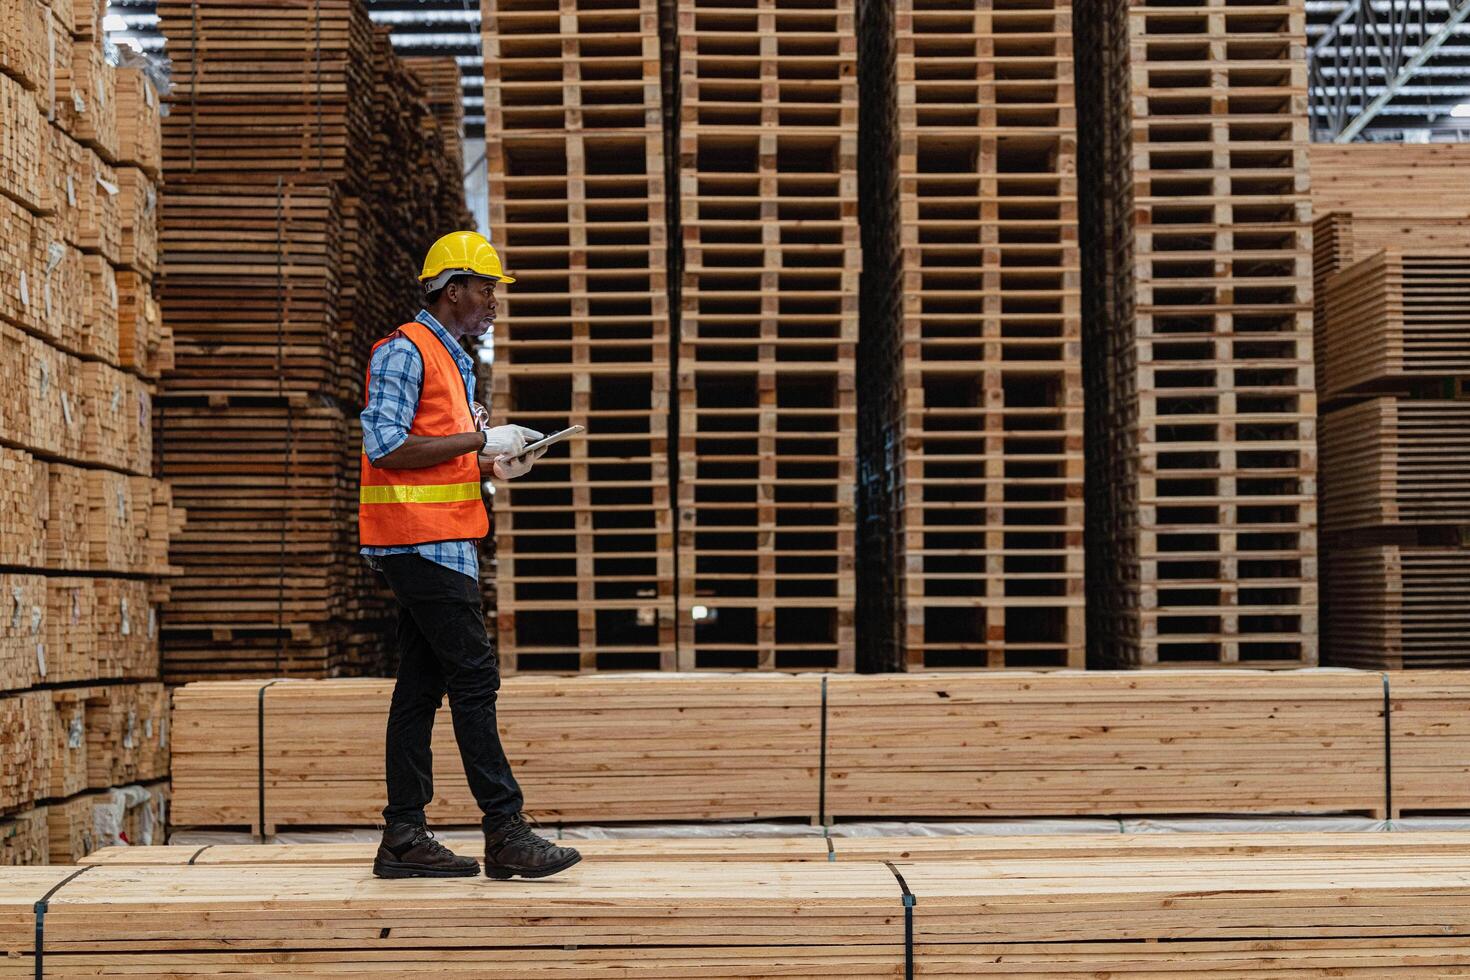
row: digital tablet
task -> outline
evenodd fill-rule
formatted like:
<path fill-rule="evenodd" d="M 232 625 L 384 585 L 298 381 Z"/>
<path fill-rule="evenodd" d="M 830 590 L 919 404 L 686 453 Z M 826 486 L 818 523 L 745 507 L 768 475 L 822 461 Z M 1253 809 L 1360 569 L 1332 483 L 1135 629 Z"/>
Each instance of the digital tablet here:
<path fill-rule="evenodd" d="M 549 447 L 566 439 L 584 433 L 586 428 L 581 425 L 573 425 L 565 429 L 556 432 L 526 446 L 522 452 L 514 458 L 519 458 Z"/>

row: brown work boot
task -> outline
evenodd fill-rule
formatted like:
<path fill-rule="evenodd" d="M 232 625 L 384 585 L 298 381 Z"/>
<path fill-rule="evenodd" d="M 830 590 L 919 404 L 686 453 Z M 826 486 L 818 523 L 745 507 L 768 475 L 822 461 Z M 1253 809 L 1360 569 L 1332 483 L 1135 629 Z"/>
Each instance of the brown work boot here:
<path fill-rule="evenodd" d="M 479 864 L 474 859 L 457 856 L 435 838 L 425 826 L 411 823 L 393 823 L 386 828 L 373 865 L 373 872 L 376 877 L 393 879 L 419 877 L 447 878 L 476 876 L 479 872 Z"/>
<path fill-rule="evenodd" d="M 516 815 L 495 830 L 486 832 L 485 857 L 485 876 L 497 879 L 509 879 L 513 877 L 534 878 L 547 877 L 571 867 L 581 860 L 581 854 L 575 849 L 558 846 L 536 834 L 523 815 Z"/>

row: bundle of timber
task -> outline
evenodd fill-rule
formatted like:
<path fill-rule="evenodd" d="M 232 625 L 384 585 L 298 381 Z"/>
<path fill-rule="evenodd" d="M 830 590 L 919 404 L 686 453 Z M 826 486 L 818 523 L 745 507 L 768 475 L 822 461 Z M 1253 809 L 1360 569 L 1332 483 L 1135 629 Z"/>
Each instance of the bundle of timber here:
<path fill-rule="evenodd" d="M 57 835 L 79 839 L 68 827 L 99 801 L 113 799 L 114 788 L 140 781 L 157 781 L 167 778 L 170 722 L 166 690 L 158 683 L 109 683 L 20 692 L 0 697 L 0 743 L 6 750 L 0 772 L 0 823 L 42 807 L 63 809 L 49 816 L 53 861 L 71 862 L 95 847 L 117 842 L 116 836 L 91 835 L 84 848 L 55 849 Z M 126 811 L 143 799 L 132 791 L 128 806 L 118 810 L 119 827 L 138 827 L 141 820 L 151 829 L 160 824 L 138 814 L 128 819 Z M 10 855 L 18 864 L 28 860 L 28 848 Z M 167 788 L 157 785 L 145 796 L 163 798 Z M 84 793 L 88 802 L 77 802 Z"/>
<path fill-rule="evenodd" d="M 320 677 L 382 669 L 387 606 L 381 589 L 359 565 L 352 526 L 360 439 L 350 421 L 360 410 L 368 350 L 418 309 L 417 265 L 431 240 L 467 221 L 458 159 L 445 158 L 440 129 L 415 76 L 394 55 L 385 29 L 373 30 L 363 0 L 325 0 L 312 6 L 286 6 L 248 17 L 228 0 L 162 0 L 158 15 L 171 52 L 175 82 L 163 131 L 163 308 L 179 339 L 162 380 L 158 425 L 160 470 L 176 482 L 180 501 L 195 512 L 171 557 L 189 573 L 165 611 L 165 675 L 170 681 L 273 673 Z M 150 310 L 124 303 L 137 329 L 123 336 L 123 348 L 145 359 Z M 124 192 L 126 216 L 139 208 L 138 197 Z M 122 251 L 137 243 L 124 221 Z M 433 187 L 421 194 L 419 175 Z"/>
<path fill-rule="evenodd" d="M 64 801 L 49 804 L 44 810 L 48 829 L 49 864 L 61 865 L 76 864 L 100 849 L 124 850 L 162 843 L 169 793 L 167 781 L 145 785 L 135 784 L 99 792 L 86 792 Z"/>
<path fill-rule="evenodd" d="M 788 0 L 738 8 L 717 0 L 681 0 L 676 4 L 679 82 L 677 127 L 680 243 L 678 401 L 679 656 L 681 669 L 851 669 L 854 665 L 858 284 L 861 268 L 857 188 L 858 110 L 855 5 L 847 0 L 816 5 Z"/>
<path fill-rule="evenodd" d="M 183 522 L 166 485 L 153 477 L 153 382 L 168 356 L 169 334 L 152 308 L 152 276 L 157 267 L 159 97 L 142 71 L 116 69 L 106 60 L 100 26 L 103 5 L 92 0 L 50 4 L 3 0 L 0 9 L 0 219 L 0 384 L 7 396 L 0 410 L 0 566 L 0 743 L 6 748 L 0 772 L 0 863 L 45 862 L 49 843 L 68 821 L 49 809 L 80 792 L 108 794 L 119 784 L 167 777 L 167 701 L 159 677 L 157 604 L 164 596 L 170 534 Z M 83 851 L 68 847 L 53 856 L 70 862 Z"/>
<path fill-rule="evenodd" d="M 516 676 L 504 684 L 498 711 L 505 748 L 526 794 L 528 810 L 543 821 L 814 818 L 819 812 L 821 681 L 816 677 L 709 677 L 595 674 L 576 678 Z M 174 822 L 182 826 L 250 826 L 272 832 L 277 825 L 372 825 L 380 820 L 382 743 L 392 681 L 364 680 L 193 683 L 175 691 Z M 447 711 L 441 711 L 435 737 L 437 788 L 429 819 L 441 824 L 478 823 L 480 812 L 468 794 Z"/>
<path fill-rule="evenodd" d="M 1142 677 L 1132 673 L 832 675 L 591 674 L 570 679 L 519 675 L 505 680 L 498 707 L 503 739 L 532 814 L 543 820 L 571 822 L 891 816 L 935 817 L 1230 813 L 1382 813 L 1385 808 L 1384 678 L 1351 670 L 1280 673 L 1173 671 Z M 380 820 L 382 741 L 392 681 L 364 680 L 193 683 L 174 692 L 174 822 L 186 826 L 365 826 Z M 466 788 L 447 710 L 439 713 L 435 738 L 436 792 L 429 819 L 439 825 L 478 823 L 479 812 Z M 1242 744 L 1282 745 L 1279 755 L 1242 752 Z"/>
<path fill-rule="evenodd" d="M 1084 665 L 1081 308 L 1077 199 L 1077 132 L 1070 0 L 968 7 L 935 0 L 889 0 L 865 5 L 863 73 L 882 80 L 865 88 L 865 215 L 864 376 L 877 379 L 861 399 L 864 508 L 875 535 L 863 578 L 875 584 L 863 660 L 876 666 L 918 669 L 1080 667 Z"/>
<path fill-rule="evenodd" d="M 1313 201 L 1318 213 L 1314 276 L 1319 288 L 1315 337 L 1323 412 L 1320 423 L 1323 556 L 1325 653 L 1331 663 L 1399 668 L 1460 666 L 1470 661 L 1470 646 L 1462 627 L 1470 504 L 1465 495 L 1461 460 L 1470 441 L 1470 413 L 1459 399 L 1470 383 L 1470 346 L 1462 326 L 1470 310 L 1470 204 L 1451 191 L 1470 159 L 1464 146 L 1353 146 L 1313 147 Z"/>
<path fill-rule="evenodd" d="M 1161 5 L 1147 0 L 1109 0 L 1076 5 L 1082 146 L 1084 254 L 1087 398 L 1089 651 L 1094 661 L 1121 666 L 1240 664 L 1264 667 L 1309 665 L 1317 661 L 1315 396 L 1312 348 L 1304 3 L 1300 0 L 1268 0 L 1244 6 L 1197 0 Z"/>
<path fill-rule="evenodd" d="M 1343 845 L 1324 855 L 1266 848 L 1259 854 L 1135 855 L 1125 846 L 1106 856 L 1020 856 L 982 861 L 590 861 L 548 882 L 382 882 L 362 867 L 300 864 L 85 866 L 15 869 L 0 888 L 0 977 L 29 977 L 42 972 L 55 977 L 150 974 L 196 977 L 290 972 L 363 978 L 423 971 L 454 977 L 525 977 L 527 963 L 569 980 L 616 975 L 715 978 L 914 975 L 979 977 L 1148 976 L 1443 976 L 1456 974 L 1470 951 L 1470 868 L 1462 853 Z M 151 925 L 167 915 L 167 939 Z M 370 937 L 361 926 L 365 911 L 374 917 Z"/>
<path fill-rule="evenodd" d="M 598 862 L 763 862 L 800 863 L 818 862 L 1030 860 L 1034 861 L 1112 859 L 1187 860 L 1200 857 L 1315 857 L 1325 860 L 1376 853 L 1396 859 L 1420 855 L 1454 856 L 1464 854 L 1464 832 L 1202 833 L 1107 833 L 1032 835 L 991 834 L 920 837 L 842 837 L 840 825 L 830 836 L 746 838 L 731 837 L 577 838 L 574 845 L 586 858 Z M 371 865 L 378 843 L 361 841 L 351 843 L 136 846 L 101 847 L 76 863 L 121 866 L 214 865 Z M 483 838 L 454 841 L 457 852 L 478 860 L 483 857 Z"/>
<path fill-rule="evenodd" d="M 491 415 L 549 432 L 577 423 L 589 433 L 552 451 L 530 475 L 498 490 L 492 500 L 496 555 L 497 648 L 507 670 L 668 670 L 676 667 L 674 533 L 670 488 L 671 365 L 666 180 L 655 0 L 614 0 L 568 18 L 555 0 L 486 3 L 484 20 L 486 128 L 497 135 L 487 152 L 491 225 L 502 238 L 517 281 L 503 301 L 505 332 L 497 337 L 490 403 Z"/>

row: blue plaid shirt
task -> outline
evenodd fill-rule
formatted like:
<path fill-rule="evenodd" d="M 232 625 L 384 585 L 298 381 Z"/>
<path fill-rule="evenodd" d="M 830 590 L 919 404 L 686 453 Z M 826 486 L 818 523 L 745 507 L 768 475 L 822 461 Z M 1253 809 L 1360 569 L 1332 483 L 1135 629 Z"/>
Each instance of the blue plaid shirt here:
<path fill-rule="evenodd" d="M 372 356 L 367 404 L 361 415 L 364 451 L 372 463 L 405 443 L 416 413 L 423 381 L 423 361 L 415 343 L 404 337 L 397 337 L 379 346 Z M 416 545 L 363 547 L 360 552 L 376 568 L 375 556 L 416 553 L 437 564 L 479 580 L 477 542 L 470 540 L 455 540 Z M 458 343 L 430 313 L 422 309 L 415 319 L 429 328 L 452 354 L 464 379 L 468 398 L 473 402 L 475 391 L 474 362 Z"/>

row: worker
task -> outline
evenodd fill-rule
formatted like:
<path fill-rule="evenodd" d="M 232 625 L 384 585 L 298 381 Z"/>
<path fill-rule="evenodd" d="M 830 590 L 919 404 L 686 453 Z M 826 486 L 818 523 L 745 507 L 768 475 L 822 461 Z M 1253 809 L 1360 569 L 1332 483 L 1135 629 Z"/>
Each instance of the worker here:
<path fill-rule="evenodd" d="M 436 712 L 447 690 L 456 740 L 469 785 L 483 816 L 486 876 L 496 878 L 549 876 L 577 864 L 581 854 L 536 835 L 522 812 L 523 796 L 501 744 L 496 717 L 499 668 L 484 624 L 476 547 L 490 529 L 481 491 L 482 479 L 514 480 L 530 470 L 541 453 L 521 454 L 541 433 L 519 425 L 489 426 L 487 413 L 474 402 L 474 363 L 459 341 L 488 332 L 496 316 L 496 285 L 513 282 L 488 239 L 465 230 L 443 236 L 429 248 L 419 279 L 424 292 L 424 310 L 374 346 L 367 375 L 359 512 L 360 539 L 365 560 L 386 579 L 397 600 L 399 664 L 386 730 L 386 825 L 372 870 L 380 878 L 478 876 L 478 862 L 454 854 L 428 831 L 425 808 L 433 797 L 431 740 Z"/>

